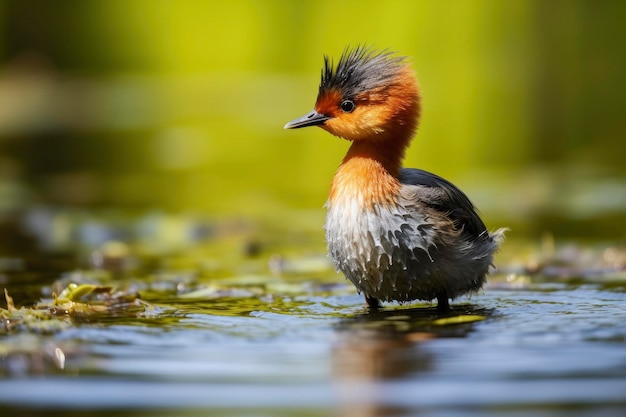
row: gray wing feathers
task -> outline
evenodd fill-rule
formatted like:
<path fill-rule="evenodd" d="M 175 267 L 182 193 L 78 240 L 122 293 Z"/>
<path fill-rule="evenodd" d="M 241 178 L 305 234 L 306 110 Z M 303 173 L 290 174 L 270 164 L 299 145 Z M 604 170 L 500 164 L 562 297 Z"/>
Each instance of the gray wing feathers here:
<path fill-rule="evenodd" d="M 418 169 L 407 169 L 401 170 L 399 178 L 402 184 L 420 187 L 416 192 L 416 198 L 422 203 L 446 214 L 462 231 L 461 233 L 476 239 L 489 237 L 487 230 L 485 225 L 478 215 L 475 207 L 466 195 L 458 188 L 447 180 L 432 173 Z"/>

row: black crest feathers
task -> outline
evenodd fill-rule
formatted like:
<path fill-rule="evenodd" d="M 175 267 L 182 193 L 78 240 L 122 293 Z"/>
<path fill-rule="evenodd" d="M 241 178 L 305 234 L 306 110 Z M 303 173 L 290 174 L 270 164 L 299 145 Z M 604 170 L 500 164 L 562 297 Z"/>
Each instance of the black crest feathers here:
<path fill-rule="evenodd" d="M 354 48 L 345 48 L 335 68 L 328 56 L 324 56 L 324 67 L 322 71 L 319 93 L 327 92 L 331 90 L 338 90 L 344 98 L 354 98 L 360 93 L 389 85 L 398 72 L 406 63 L 406 57 L 398 56 L 393 52 L 388 50 L 376 50 L 369 47 L 360 45 Z"/>

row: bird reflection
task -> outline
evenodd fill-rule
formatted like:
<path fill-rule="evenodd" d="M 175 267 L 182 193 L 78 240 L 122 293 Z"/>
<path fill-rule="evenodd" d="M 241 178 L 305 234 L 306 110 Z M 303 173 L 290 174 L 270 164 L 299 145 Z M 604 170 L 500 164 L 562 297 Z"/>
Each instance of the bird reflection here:
<path fill-rule="evenodd" d="M 343 417 L 394 416 L 406 415 L 411 411 L 406 406 L 385 396 L 385 387 L 395 383 L 415 384 L 415 393 L 419 392 L 419 376 L 434 371 L 436 353 L 423 347 L 424 343 L 432 339 L 444 337 L 464 337 L 473 330 L 473 323 L 450 326 L 438 326 L 433 323 L 436 319 L 464 314 L 478 314 L 473 311 L 453 311 L 443 315 L 434 308 L 421 308 L 389 311 L 370 311 L 345 320 L 338 325 L 337 338 L 332 350 L 332 374 L 338 397 L 338 415 Z M 481 309 L 480 314 L 490 314 Z"/>

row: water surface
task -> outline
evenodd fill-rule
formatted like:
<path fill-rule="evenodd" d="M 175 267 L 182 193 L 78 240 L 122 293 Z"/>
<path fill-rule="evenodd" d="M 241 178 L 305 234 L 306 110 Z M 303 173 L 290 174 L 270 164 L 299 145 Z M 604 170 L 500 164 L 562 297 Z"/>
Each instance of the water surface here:
<path fill-rule="evenodd" d="M 493 415 L 623 415 L 626 409 L 626 277 L 621 267 L 587 270 L 569 269 L 570 276 L 558 275 L 546 264 L 541 272 L 526 274 L 517 266 L 502 267 L 482 294 L 455 301 L 452 313 L 442 314 L 428 304 L 401 306 L 390 304 L 380 311 L 369 311 L 351 286 L 315 256 L 291 259 L 306 266 L 301 271 L 230 278 L 191 278 L 181 272 L 178 286 L 175 278 L 126 278 L 117 284 L 138 290 L 150 308 L 68 319 L 69 326 L 45 335 L 17 329 L 1 337 L 3 377 L 0 381 L 0 409 L 8 415 L 83 415 L 99 413 L 178 415 L 277 416 L 286 415 L 324 416 Z M 63 351 L 64 363 L 59 362 L 58 351 Z M 595 251 L 599 258 L 607 251 Z"/>

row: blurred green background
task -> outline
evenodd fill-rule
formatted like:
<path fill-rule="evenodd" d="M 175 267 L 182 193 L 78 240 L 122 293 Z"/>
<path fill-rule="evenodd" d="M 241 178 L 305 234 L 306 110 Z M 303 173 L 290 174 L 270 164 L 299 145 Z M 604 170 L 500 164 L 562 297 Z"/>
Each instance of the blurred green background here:
<path fill-rule="evenodd" d="M 39 206 L 99 210 L 191 212 L 287 223 L 295 212 L 321 230 L 324 203 L 330 179 L 349 144 L 318 129 L 283 131 L 284 123 L 310 110 L 315 102 L 323 54 L 338 57 L 346 45 L 366 43 L 410 56 L 423 89 L 424 112 L 419 133 L 409 152 L 406 165 L 431 170 L 460 185 L 480 208 L 490 229 L 510 224 L 514 235 L 537 235 L 546 231 L 573 237 L 623 238 L 626 200 L 626 165 L 624 161 L 626 56 L 623 43 L 626 1 L 541 0 L 319 1 L 257 1 L 127 0 L 57 1 L 5 0 L 0 2 L 0 212 L 5 219 Z"/>

